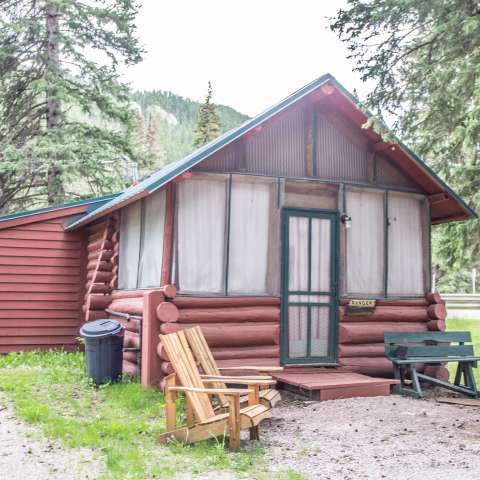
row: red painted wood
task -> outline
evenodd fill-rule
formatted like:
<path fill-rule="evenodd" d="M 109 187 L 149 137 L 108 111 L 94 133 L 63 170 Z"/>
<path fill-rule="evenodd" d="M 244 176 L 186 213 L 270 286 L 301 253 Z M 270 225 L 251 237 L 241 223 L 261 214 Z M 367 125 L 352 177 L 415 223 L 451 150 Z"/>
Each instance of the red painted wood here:
<path fill-rule="evenodd" d="M 433 304 L 429 305 L 428 310 L 428 315 L 430 319 L 435 320 L 445 320 L 447 312 L 446 307 L 444 303 L 435 303 L 437 304 Z"/>
<path fill-rule="evenodd" d="M 206 324 L 202 325 L 202 331 L 210 347 L 238 347 L 268 345 L 279 345 L 279 324 L 254 324 L 250 323 L 234 324 L 226 324 Z M 160 333 L 166 334 L 195 326 L 191 324 L 168 323 L 160 324 Z"/>
<path fill-rule="evenodd" d="M 169 183 L 166 188 L 166 208 L 165 213 L 164 236 L 163 246 L 162 267 L 161 272 L 160 285 L 171 284 L 171 274 L 170 270 L 172 255 L 173 235 L 174 225 L 173 227 L 174 219 L 175 197 L 175 187 L 173 183 Z"/>
<path fill-rule="evenodd" d="M 242 322 L 278 322 L 280 318 L 280 311 L 278 307 L 264 306 L 258 306 L 254 307 L 241 307 L 219 308 L 196 308 L 180 309 L 180 314 L 178 320 L 181 323 L 201 323 L 199 324 L 231 322 L 235 323 Z"/>
<path fill-rule="evenodd" d="M 406 306 L 417 307 L 428 306 L 428 301 L 424 298 L 416 298 L 414 299 L 390 299 L 392 300 L 384 299 L 376 299 L 376 307 L 383 306 Z M 343 306 L 347 305 L 350 299 L 346 298 L 342 298 L 340 301 L 340 305 Z"/>
<path fill-rule="evenodd" d="M 38 311 L 53 310 L 78 310 L 80 307 L 80 301 L 41 301 L 37 300 L 35 301 L 23 301 L 20 305 L 18 301 L 0 301 L 0 311 L 16 309 L 20 309 L 19 308 L 21 304 L 21 311 L 34 310 Z"/>
<path fill-rule="evenodd" d="M 12 265 L 0 265 L 0 275 L 6 274 L 15 275 L 19 274 L 22 275 L 46 275 L 50 276 L 55 275 L 60 275 L 73 276 L 78 278 L 79 274 L 78 269 L 73 269 L 67 266 L 42 266 Z"/>
<path fill-rule="evenodd" d="M 36 232 L 14 229 L 9 229 L 5 230 L 0 230 L 0 239 L 27 240 L 31 240 L 33 236 L 36 240 L 49 241 L 57 241 L 64 242 L 68 245 L 70 243 L 78 243 L 78 235 L 74 233 L 70 233 L 59 231 L 34 231 Z"/>
<path fill-rule="evenodd" d="M 78 351 L 79 347 L 78 343 L 72 344 L 66 344 L 64 343 L 59 345 L 46 344 L 24 344 L 0 345 L 0 354 L 4 354 L 13 352 L 24 351 L 44 351 L 54 349 L 61 349 L 65 351 Z"/>
<path fill-rule="evenodd" d="M 80 267 L 80 258 L 60 258 L 56 257 L 52 258 L 46 257 L 10 257 L 0 256 L 0 265 L 4 266 L 8 265 L 12 265 L 39 266 L 45 266 L 52 267 L 56 266 L 61 267 Z"/>
<path fill-rule="evenodd" d="M 371 323 L 364 322 L 360 323 L 340 323 L 339 328 L 339 337 L 340 343 L 356 344 L 373 343 L 378 343 L 383 342 L 384 334 L 386 332 L 410 332 L 427 331 L 427 327 L 426 323 L 402 322 L 381 322 Z"/>
<path fill-rule="evenodd" d="M 157 306 L 165 303 L 163 293 L 159 291 L 152 291 L 144 297 L 144 303 L 142 329 L 142 354 L 141 377 L 141 382 L 143 386 L 157 385 L 163 376 L 162 374 L 161 365 L 157 356 L 157 346 L 159 343 L 160 323 L 157 319 Z"/>
<path fill-rule="evenodd" d="M 78 328 L 74 327 L 27 327 L 23 328 L 19 327 L 0 327 L 0 339 L 4 337 L 21 337 L 22 335 L 29 336 L 48 336 L 46 337 L 55 336 L 78 336 Z"/>
<path fill-rule="evenodd" d="M 277 297 L 184 297 L 178 296 L 173 301 L 180 309 L 185 308 L 211 308 L 234 307 L 240 307 L 244 306 L 248 307 L 259 306 L 280 306 L 280 299 Z"/>
<path fill-rule="evenodd" d="M 2 318 L 4 319 L 0 319 L 0 328 L 8 328 L 15 329 L 19 328 L 36 327 L 72 327 L 77 328 L 79 324 L 78 318 L 63 319 L 63 318 L 24 319 L 15 319 L 15 322 L 12 322 L 11 319 L 6 319 Z"/>
<path fill-rule="evenodd" d="M 70 292 L 76 294 L 79 292 L 79 284 L 69 284 L 68 285 L 62 284 L 38 284 L 18 283 L 14 284 L 10 283 L 0 283 L 0 292 Z"/>
<path fill-rule="evenodd" d="M 55 285 L 62 284 L 72 284 L 79 285 L 80 281 L 80 272 L 78 271 L 78 276 L 52 275 L 42 275 L 34 274 L 36 275 L 20 274 L 14 275 L 4 274 L 0 275 L 0 283 L 18 283 L 22 284 L 29 283 L 42 284 L 42 283 Z"/>
<path fill-rule="evenodd" d="M 362 316 L 360 315 L 353 315 L 349 316 L 345 314 L 347 308 L 342 306 L 340 309 L 340 322 L 392 322 L 396 321 L 401 322 L 425 322 L 429 320 L 429 315 L 426 307 L 408 306 L 380 306 L 376 307 L 372 314 Z"/>
<path fill-rule="evenodd" d="M 179 311 L 176 305 L 170 302 L 166 302 L 162 301 L 164 302 L 160 302 L 156 309 L 156 317 L 159 321 L 164 322 L 177 322 L 179 319 Z"/>
<path fill-rule="evenodd" d="M 14 325 L 16 319 L 25 319 L 48 318 L 78 319 L 78 315 L 79 309 L 69 310 L 53 310 L 49 309 L 43 310 L 35 310 L 37 309 L 25 310 L 21 309 L 21 304 L 19 304 L 17 309 L 13 310 L 0 310 L 0 319 L 12 319 L 12 324 Z"/>
<path fill-rule="evenodd" d="M 38 249 L 42 251 L 43 249 L 54 250 L 73 250 L 78 251 L 80 246 L 80 242 L 73 242 L 38 240 L 28 240 L 6 239 L 0 239 L 0 248 L 25 248 Z"/>
<path fill-rule="evenodd" d="M 47 257 L 75 259 L 80 258 L 80 251 L 74 250 L 41 249 L 39 248 L 20 248 L 0 247 L 0 256 L 21 257 Z"/>
<path fill-rule="evenodd" d="M 38 301 L 67 301 L 75 303 L 80 300 L 80 296 L 78 293 L 60 292 L 52 291 L 54 292 L 0 292 L 0 301 L 20 301 L 24 302 L 27 301 L 31 302 Z"/>
<path fill-rule="evenodd" d="M 142 315 L 144 308 L 144 297 L 137 298 L 117 299 L 113 300 L 109 307 L 110 310 L 119 312 L 123 313 L 127 313 L 135 315 Z"/>

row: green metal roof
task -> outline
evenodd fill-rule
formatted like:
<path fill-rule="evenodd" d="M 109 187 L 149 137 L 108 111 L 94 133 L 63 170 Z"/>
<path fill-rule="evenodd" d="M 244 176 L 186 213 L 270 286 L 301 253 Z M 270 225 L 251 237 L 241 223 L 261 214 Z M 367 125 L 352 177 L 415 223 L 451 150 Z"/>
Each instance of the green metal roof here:
<path fill-rule="evenodd" d="M 85 213 L 88 214 L 94 211 L 114 198 L 118 193 L 114 194 L 104 196 L 74 201 L 58 205 L 31 210 L 27 210 L 8 214 L 0 215 L 0 222 L 13 219 L 22 218 L 43 213 L 84 205 L 92 205 L 86 209 Z"/>
<path fill-rule="evenodd" d="M 326 83 L 331 82 L 358 107 L 358 102 L 353 95 L 349 92 L 331 75 L 327 73 L 298 90 L 262 113 L 227 132 L 211 142 L 201 147 L 182 159 L 168 165 L 137 184 L 128 188 L 98 208 L 79 219 L 73 219 L 66 229 L 70 230 L 88 222 L 102 213 L 120 206 L 136 195 L 144 192 L 150 194 L 157 190 L 179 175 L 193 167 L 211 155 L 253 129 L 263 122 L 277 114 Z M 430 176 L 434 178 L 442 187 L 466 209 L 472 217 L 478 218 L 478 214 L 440 178 L 417 156 L 398 140 L 399 146 L 407 152 L 409 156 L 422 166 Z M 366 114 L 371 116 L 371 112 Z"/>

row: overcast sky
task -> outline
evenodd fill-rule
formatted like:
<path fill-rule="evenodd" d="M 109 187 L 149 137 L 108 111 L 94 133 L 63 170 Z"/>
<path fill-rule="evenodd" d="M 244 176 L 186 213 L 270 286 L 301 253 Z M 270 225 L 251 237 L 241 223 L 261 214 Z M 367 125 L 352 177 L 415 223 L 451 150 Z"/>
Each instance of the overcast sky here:
<path fill-rule="evenodd" d="M 345 4 L 345 0 L 172 0 L 168 1 L 142 0 L 142 6 L 137 21 L 139 37 L 147 52 L 142 63 L 128 69 L 124 78 L 136 89 L 156 89 L 167 90 L 195 100 L 204 100 L 208 79 L 213 82 L 214 102 L 229 105 L 248 115 L 255 115 L 307 83 L 327 72 L 331 73 L 350 91 L 356 88 L 362 97 L 367 90 L 352 69 L 352 64 L 347 58 L 347 50 L 329 28 L 329 18 Z"/>

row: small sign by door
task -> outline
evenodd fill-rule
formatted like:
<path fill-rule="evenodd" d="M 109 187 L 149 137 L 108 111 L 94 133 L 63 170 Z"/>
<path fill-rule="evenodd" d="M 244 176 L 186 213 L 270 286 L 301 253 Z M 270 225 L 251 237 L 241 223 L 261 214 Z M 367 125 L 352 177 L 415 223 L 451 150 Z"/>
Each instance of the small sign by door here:
<path fill-rule="evenodd" d="M 351 299 L 348 303 L 346 309 L 346 315 L 369 315 L 374 313 L 376 304 L 376 300 L 366 299 Z"/>

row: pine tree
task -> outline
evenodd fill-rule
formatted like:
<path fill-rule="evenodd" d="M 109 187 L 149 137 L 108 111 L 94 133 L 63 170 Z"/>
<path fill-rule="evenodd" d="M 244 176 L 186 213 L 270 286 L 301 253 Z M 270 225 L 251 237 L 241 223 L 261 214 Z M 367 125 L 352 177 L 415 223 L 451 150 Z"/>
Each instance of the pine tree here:
<path fill-rule="evenodd" d="M 208 143 L 218 137 L 220 133 L 220 121 L 217 113 L 215 104 L 212 103 L 212 86 L 210 80 L 208 83 L 208 92 L 205 101 L 201 106 L 199 110 L 197 126 L 195 130 L 194 145 L 197 148 Z"/>
<path fill-rule="evenodd" d="M 349 0 L 343 9 L 339 10 L 331 27 L 346 44 L 362 80 L 370 82 L 375 87 L 366 100 L 365 106 L 375 112 L 385 112 L 398 135 L 408 141 L 422 157 L 476 209 L 480 208 L 480 12 L 479 1 L 463 0 Z M 453 222 L 434 228 L 435 262 L 445 269 L 461 271 L 469 270 L 480 261 L 480 220 L 464 222 Z"/>
<path fill-rule="evenodd" d="M 148 119 L 148 125 L 145 142 L 149 159 L 153 168 L 158 169 L 165 165 L 166 158 L 166 151 L 160 137 L 160 129 L 158 115 L 157 113 L 150 111 Z"/>
<path fill-rule="evenodd" d="M 111 192 L 123 188 L 123 178 L 117 167 L 122 160 L 143 161 L 134 143 L 135 117 L 129 106 L 128 88 L 119 81 L 117 68 L 120 63 L 135 64 L 141 60 L 141 50 L 136 39 L 134 22 L 138 7 L 134 0 L 107 0 L 100 2 L 86 2 L 79 0 L 0 0 L 0 209 L 13 208 L 23 204 L 57 203 L 65 199 Z"/>

